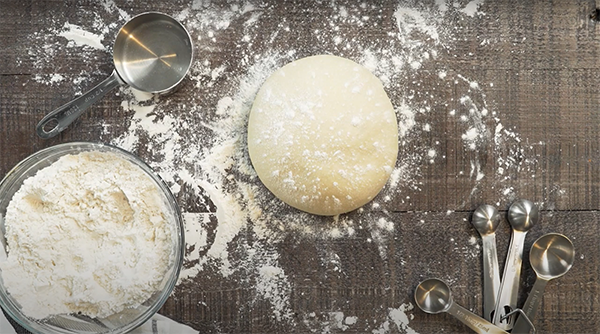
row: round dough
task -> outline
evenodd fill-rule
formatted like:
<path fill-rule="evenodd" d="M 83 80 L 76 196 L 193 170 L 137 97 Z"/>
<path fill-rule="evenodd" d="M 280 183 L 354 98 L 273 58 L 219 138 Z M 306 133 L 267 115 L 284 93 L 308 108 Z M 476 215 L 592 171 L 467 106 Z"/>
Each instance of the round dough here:
<path fill-rule="evenodd" d="M 398 125 L 393 107 L 379 79 L 362 66 L 348 59 L 327 55 L 320 55 L 297 60 L 279 69 L 269 77 L 258 92 L 250 113 L 248 128 L 248 145 L 251 161 L 260 179 L 271 192 L 286 203 L 296 208 L 313 214 L 330 216 L 351 211 L 371 201 L 381 190 L 389 178 L 396 161 L 398 150 Z"/>

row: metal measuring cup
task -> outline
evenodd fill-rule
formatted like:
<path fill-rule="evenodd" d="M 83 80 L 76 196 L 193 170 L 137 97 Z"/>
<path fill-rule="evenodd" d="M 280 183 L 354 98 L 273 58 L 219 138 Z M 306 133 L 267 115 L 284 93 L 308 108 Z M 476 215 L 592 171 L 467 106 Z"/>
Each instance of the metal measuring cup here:
<path fill-rule="evenodd" d="M 554 233 L 549 233 L 537 239 L 532 245 L 529 258 L 531 266 L 536 274 L 536 280 L 525 303 L 522 308 L 524 313 L 518 317 L 511 333 L 522 334 L 530 333 L 531 328 L 531 323 L 534 319 L 545 288 L 547 284 L 550 280 L 558 278 L 564 275 L 569 271 L 573 264 L 575 259 L 575 249 L 571 240 L 562 234 Z"/>
<path fill-rule="evenodd" d="M 137 90 L 149 93 L 164 94 L 171 93 L 185 77 L 191 66 L 193 55 L 193 48 L 190 35 L 183 25 L 168 15 L 156 12 L 147 12 L 134 17 L 121 28 L 116 37 L 113 48 L 113 60 L 115 68 L 109 77 L 86 93 L 49 113 L 37 124 L 36 129 L 37 134 L 44 139 L 53 137 L 62 131 L 83 113 L 88 108 L 104 96 L 107 92 L 120 85 L 127 85 Z"/>

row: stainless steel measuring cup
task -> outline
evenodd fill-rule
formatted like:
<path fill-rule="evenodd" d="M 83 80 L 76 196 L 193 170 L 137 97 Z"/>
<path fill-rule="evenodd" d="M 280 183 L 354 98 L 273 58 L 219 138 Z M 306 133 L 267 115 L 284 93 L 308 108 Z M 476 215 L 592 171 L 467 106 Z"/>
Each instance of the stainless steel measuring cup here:
<path fill-rule="evenodd" d="M 512 234 L 509 249 L 499 290 L 492 323 L 505 330 L 509 330 L 513 327 L 516 315 L 514 316 L 504 317 L 509 313 L 516 309 L 522 263 L 522 257 L 525 238 L 528 231 L 539 222 L 539 210 L 533 202 L 523 199 L 515 201 L 509 208 L 508 213 L 508 220 L 512 228 Z"/>
<path fill-rule="evenodd" d="M 573 264 L 575 259 L 575 250 L 573 244 L 570 239 L 561 234 L 555 233 L 549 233 L 537 239 L 532 246 L 530 253 L 530 263 L 537 276 L 536 280 L 522 309 L 528 320 L 533 322 L 544 290 L 547 284 L 550 280 L 558 278 L 564 275 L 569 271 Z M 530 332 L 531 326 L 522 314 L 517 319 L 511 333 L 522 334 L 526 334 Z"/>
<path fill-rule="evenodd" d="M 481 205 L 474 211 L 472 219 L 472 224 L 477 230 L 482 237 L 483 270 L 483 318 L 489 321 L 492 321 L 496 302 L 500 285 L 500 275 L 497 252 L 495 232 L 500 222 L 500 216 L 496 208 L 490 205 Z"/>
<path fill-rule="evenodd" d="M 166 94 L 172 92 L 185 77 L 191 66 L 193 55 L 193 48 L 190 35 L 183 25 L 168 15 L 156 12 L 147 12 L 134 17 L 121 28 L 116 37 L 113 48 L 113 60 L 115 68 L 110 76 L 88 92 L 51 112 L 42 119 L 36 127 L 37 134 L 42 138 L 52 138 L 62 131 L 85 111 L 90 106 L 104 96 L 107 92 L 120 85 L 128 85 L 137 90 L 149 93 Z"/>

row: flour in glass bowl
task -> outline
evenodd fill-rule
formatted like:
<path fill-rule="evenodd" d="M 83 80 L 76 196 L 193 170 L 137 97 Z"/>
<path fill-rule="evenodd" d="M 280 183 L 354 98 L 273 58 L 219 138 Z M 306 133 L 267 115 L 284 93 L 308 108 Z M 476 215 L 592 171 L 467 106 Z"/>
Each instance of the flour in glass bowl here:
<path fill-rule="evenodd" d="M 157 291 L 170 265 L 174 232 L 161 191 L 150 177 L 136 165 L 110 152 L 84 152 L 74 155 L 67 155 L 25 180 L 8 205 L 4 219 L 8 254 L 6 261 L 0 263 L 5 288 L 22 307 L 24 313 L 33 318 L 41 319 L 54 314 L 78 313 L 92 317 L 105 317 L 119 312 L 127 308 L 139 306 Z"/>

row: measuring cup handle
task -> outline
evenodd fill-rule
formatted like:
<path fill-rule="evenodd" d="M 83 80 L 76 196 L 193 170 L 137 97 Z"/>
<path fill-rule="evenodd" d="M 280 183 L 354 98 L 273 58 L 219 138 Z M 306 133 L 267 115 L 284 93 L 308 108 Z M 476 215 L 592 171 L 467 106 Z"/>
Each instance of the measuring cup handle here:
<path fill-rule="evenodd" d="M 492 323 L 476 315 L 459 305 L 452 302 L 452 305 L 448 308 L 447 313 L 453 316 L 464 324 L 470 328 L 475 332 L 481 334 L 509 334 L 505 331 L 492 324 Z"/>
<path fill-rule="evenodd" d="M 495 308 L 493 320 L 494 324 L 505 330 L 511 330 L 514 324 L 515 316 L 511 316 L 503 321 L 499 320 L 517 307 L 517 302 L 520 280 L 520 276 L 522 264 L 523 246 L 525 239 L 526 232 L 517 231 L 513 231 L 502 278 Z"/>
<path fill-rule="evenodd" d="M 542 297 L 543 292 L 548 282 L 548 280 L 537 278 L 522 309 L 525 315 L 526 315 L 530 322 L 534 321 L 540 301 Z M 528 334 L 531 330 L 531 325 L 521 314 L 517 319 L 511 333 L 522 334 Z"/>
<path fill-rule="evenodd" d="M 62 131 L 76 119 L 88 108 L 104 96 L 107 92 L 123 83 L 117 74 L 114 70 L 111 75 L 99 84 L 81 96 L 54 110 L 44 117 L 36 126 L 36 131 L 39 137 L 46 139 L 53 137 Z"/>
<path fill-rule="evenodd" d="M 500 286 L 500 277 L 498 260 L 497 255 L 496 239 L 494 234 L 482 236 L 483 248 L 483 290 L 484 294 L 483 299 L 483 308 L 484 314 L 483 318 L 489 321 L 493 321 L 493 315 Z"/>

